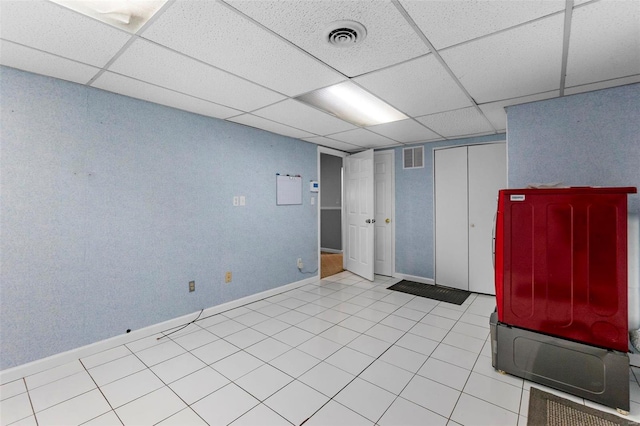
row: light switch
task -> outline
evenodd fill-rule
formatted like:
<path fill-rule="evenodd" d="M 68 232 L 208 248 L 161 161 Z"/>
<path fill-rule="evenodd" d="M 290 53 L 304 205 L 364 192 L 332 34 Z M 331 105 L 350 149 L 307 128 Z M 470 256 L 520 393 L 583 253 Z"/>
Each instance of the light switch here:
<path fill-rule="evenodd" d="M 246 197 L 244 196 L 240 196 L 239 198 L 239 202 L 240 206 L 245 206 L 246 204 Z"/>

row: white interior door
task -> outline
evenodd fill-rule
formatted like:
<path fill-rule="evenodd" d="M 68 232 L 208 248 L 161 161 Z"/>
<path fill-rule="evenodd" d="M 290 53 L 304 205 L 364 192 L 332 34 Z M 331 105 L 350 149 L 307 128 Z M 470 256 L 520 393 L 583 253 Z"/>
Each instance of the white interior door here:
<path fill-rule="evenodd" d="M 344 181 L 347 218 L 346 219 L 347 224 L 345 248 L 346 269 L 369 280 L 374 281 L 374 240 L 375 228 L 374 205 L 374 153 L 372 149 L 346 157 L 344 171 L 345 176 Z"/>
<path fill-rule="evenodd" d="M 506 187 L 507 181 L 506 158 L 506 144 L 502 143 L 468 146 L 468 178 L 469 244 L 469 290 L 477 293 L 495 294 L 494 273 L 492 254 L 492 236 L 494 217 L 497 206 L 498 190 Z"/>
<path fill-rule="evenodd" d="M 394 264 L 393 260 L 394 252 L 393 248 L 394 236 L 394 224 L 393 220 L 394 214 L 394 190 L 393 186 L 394 180 L 394 151 L 382 151 L 374 154 L 374 174 L 375 196 L 375 261 L 374 272 L 381 275 L 392 276 L 394 269 Z"/>
<path fill-rule="evenodd" d="M 468 290 L 468 222 L 467 199 L 467 146 L 435 150 L 434 172 L 435 196 L 435 279 L 436 284 Z"/>

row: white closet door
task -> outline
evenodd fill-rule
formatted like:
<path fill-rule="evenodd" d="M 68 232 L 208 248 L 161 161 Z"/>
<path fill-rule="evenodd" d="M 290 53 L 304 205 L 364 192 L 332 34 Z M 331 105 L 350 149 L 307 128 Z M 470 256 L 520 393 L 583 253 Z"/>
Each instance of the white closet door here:
<path fill-rule="evenodd" d="M 494 217 L 497 205 L 498 190 L 506 187 L 507 174 L 506 169 L 506 144 L 502 143 L 468 146 L 468 189 L 469 233 L 468 237 L 469 245 L 469 291 L 490 294 L 495 294 L 493 259 L 492 254 L 492 237 Z"/>
<path fill-rule="evenodd" d="M 435 232 L 435 280 L 436 284 L 468 290 L 468 221 L 467 198 L 467 147 L 460 147 L 435 150 Z"/>

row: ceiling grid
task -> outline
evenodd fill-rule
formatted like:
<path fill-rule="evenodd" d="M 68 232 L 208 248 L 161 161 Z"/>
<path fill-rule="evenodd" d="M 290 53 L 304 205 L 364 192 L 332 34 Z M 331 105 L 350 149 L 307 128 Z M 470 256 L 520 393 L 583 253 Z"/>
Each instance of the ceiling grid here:
<path fill-rule="evenodd" d="M 347 152 L 506 132 L 506 106 L 640 82 L 640 3 L 636 0 L 496 0 L 481 2 L 470 0 L 381 0 L 373 2 L 362 0 L 259 0 L 164 0 L 154 16 L 137 31 L 89 17 L 48 0 L 1 0 L 0 5 L 0 64 L 276 133 Z M 349 81 L 405 114 L 408 118 L 383 124 L 356 125 L 297 100 L 299 96 Z M 366 37 L 347 47 L 331 45 L 324 39 L 332 22 L 357 21 L 366 30 Z"/>

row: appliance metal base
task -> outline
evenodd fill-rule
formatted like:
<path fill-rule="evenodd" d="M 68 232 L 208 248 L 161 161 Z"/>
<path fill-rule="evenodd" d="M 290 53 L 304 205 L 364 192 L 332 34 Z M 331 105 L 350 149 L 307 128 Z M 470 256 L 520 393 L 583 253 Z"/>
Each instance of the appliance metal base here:
<path fill-rule="evenodd" d="M 630 408 L 629 395 L 629 356 L 625 353 L 601 348 L 559 338 L 511 326 L 497 321 L 497 314 L 495 311 L 490 318 L 492 357 L 492 364 L 495 369 L 616 409 L 621 412 L 628 413 Z"/>

